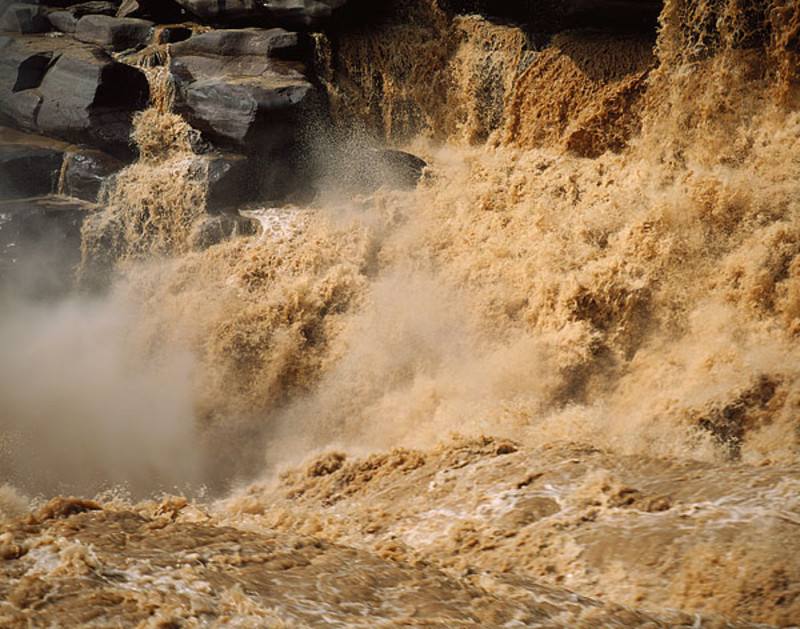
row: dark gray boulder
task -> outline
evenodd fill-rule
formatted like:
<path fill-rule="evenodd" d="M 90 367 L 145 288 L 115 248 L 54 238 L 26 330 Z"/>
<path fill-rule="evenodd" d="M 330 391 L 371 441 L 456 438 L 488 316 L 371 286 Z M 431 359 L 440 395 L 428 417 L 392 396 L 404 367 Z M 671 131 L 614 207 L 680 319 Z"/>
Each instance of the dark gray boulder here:
<path fill-rule="evenodd" d="M 147 106 L 149 96 L 149 87 L 145 76 L 140 70 L 115 61 L 100 49 L 65 38 L 50 38 L 15 36 L 0 36 L 0 119 L 18 128 L 71 141 L 96 146 L 117 153 L 128 153 L 132 113 Z"/>
<path fill-rule="evenodd" d="M 11 199 L 42 196 L 55 192 L 64 159 L 65 144 L 36 136 L 31 136 L 0 127 L 0 199 Z"/>
<path fill-rule="evenodd" d="M 31 3 L 14 3 L 7 6 L 0 17 L 0 31 L 20 33 L 25 34 L 46 32 L 51 30 L 51 25 L 47 17 L 47 11 L 44 7 Z"/>
<path fill-rule="evenodd" d="M 301 59 L 303 51 L 299 35 L 280 28 L 265 29 L 246 28 L 242 29 L 220 29 L 198 34 L 172 47 L 173 57 L 198 57 L 226 59 L 230 67 L 230 59 L 245 57 L 248 62 L 250 57 L 264 57 L 263 64 L 268 63 L 268 58 L 291 59 Z M 220 74 L 236 74 L 236 69 L 220 68 Z M 266 69 L 266 65 L 262 65 L 261 70 Z"/>
<path fill-rule="evenodd" d="M 180 106 L 192 125 L 214 140 L 223 144 L 246 147 L 250 140 L 260 137 L 275 146 L 285 143 L 292 135 L 291 123 L 299 121 L 301 109 L 313 90 L 313 86 L 300 75 L 290 76 L 273 74 L 261 77 L 258 81 L 238 80 L 232 77 L 203 79 L 191 82 L 182 89 Z M 268 133 L 268 127 L 275 133 L 270 137 Z"/>
<path fill-rule="evenodd" d="M 242 148 L 257 140 L 262 149 L 284 146 L 295 138 L 297 126 L 314 101 L 314 88 L 306 77 L 302 63 L 289 61 L 284 57 L 301 56 L 297 35 L 278 29 L 234 29 L 217 31 L 195 36 L 172 47 L 172 71 L 178 85 L 177 110 L 186 116 L 190 123 L 210 139 L 220 144 Z"/>
<path fill-rule="evenodd" d="M 264 0 L 264 9 L 269 19 L 279 23 L 302 28 L 316 28 L 321 26 L 331 18 L 340 9 L 346 5 L 348 0 Z"/>
<path fill-rule="evenodd" d="M 258 165 L 243 155 L 231 153 L 217 153 L 206 156 L 208 173 L 207 182 L 206 210 L 212 213 L 218 212 L 227 208 L 232 208 L 252 199 L 259 193 L 258 179 L 254 171 Z"/>
<path fill-rule="evenodd" d="M 334 15 L 337 10 L 347 4 L 347 0 L 175 0 L 185 9 L 202 20 L 213 23 L 232 24 L 242 23 L 280 25 L 295 28 L 317 28 Z"/>
<path fill-rule="evenodd" d="M 393 149 L 374 149 L 366 155 L 373 158 L 373 178 L 376 183 L 385 184 L 392 187 L 405 188 L 414 188 L 419 182 L 427 166 L 427 162 L 415 155 L 404 151 Z"/>
<path fill-rule="evenodd" d="M 417 156 L 401 150 L 372 147 L 359 138 L 340 139 L 336 140 L 332 138 L 328 147 L 316 147 L 316 151 L 321 150 L 322 154 L 314 156 L 318 163 L 319 177 L 322 190 L 335 195 L 369 194 L 383 187 L 394 189 L 412 189 L 418 185 L 428 164 Z"/>
<path fill-rule="evenodd" d="M 237 236 L 250 236 L 258 233 L 259 225 L 256 220 L 242 216 L 234 212 L 227 212 L 202 218 L 195 223 L 189 238 L 189 245 L 196 250 L 203 250 Z"/>
<path fill-rule="evenodd" d="M 75 32 L 75 38 L 83 42 L 95 44 L 112 51 L 121 51 L 136 48 L 141 48 L 150 43 L 153 35 L 153 22 L 136 18 L 118 18 L 105 15 L 86 15 L 78 21 Z"/>
<path fill-rule="evenodd" d="M 51 12 L 47 16 L 52 27 L 56 30 L 64 33 L 71 34 L 75 33 L 77 27 L 78 17 L 73 13 L 67 10 L 59 10 Z"/>
<path fill-rule="evenodd" d="M 50 11 L 47 16 L 54 29 L 62 32 L 71 34 L 76 32 L 77 24 L 80 19 L 87 15 L 101 15 L 112 16 L 116 14 L 117 8 L 115 4 L 111 2 L 99 1 L 91 1 L 73 5 L 61 10 Z"/>
<path fill-rule="evenodd" d="M 100 151 L 84 148 L 72 148 L 64 155 L 63 178 L 63 192 L 72 197 L 96 203 L 102 188 L 112 177 L 124 167 L 124 163 L 111 156 Z"/>

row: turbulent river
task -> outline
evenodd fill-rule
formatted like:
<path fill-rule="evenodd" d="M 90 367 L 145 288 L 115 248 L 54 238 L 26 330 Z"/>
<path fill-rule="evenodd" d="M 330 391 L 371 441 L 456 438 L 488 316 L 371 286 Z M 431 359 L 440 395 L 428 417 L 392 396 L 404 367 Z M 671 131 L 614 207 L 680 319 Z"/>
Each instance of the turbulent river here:
<path fill-rule="evenodd" d="M 173 111 L 169 79 L 156 54 L 146 62 L 154 103 L 134 120 L 139 156 L 104 192 L 104 209 L 83 224 L 80 284 L 108 286 L 44 304 L 6 298 L 0 320 L 0 549 L 0 622 L 3 626 L 278 627 L 679 627 L 793 626 L 800 621 L 800 8 L 790 0 L 666 0 L 656 34 L 564 31 L 534 54 L 523 30 L 476 16 L 451 16 L 429 1 L 398 3 L 399 18 L 331 42 L 320 35 L 317 62 L 337 126 L 377 130 L 385 141 L 422 157 L 428 165 L 416 189 L 352 193 L 358 163 L 345 146 L 327 161 L 332 175 L 311 201 L 248 207 L 260 230 L 199 251 L 190 242 L 204 196 L 204 163 L 187 122 Z"/>

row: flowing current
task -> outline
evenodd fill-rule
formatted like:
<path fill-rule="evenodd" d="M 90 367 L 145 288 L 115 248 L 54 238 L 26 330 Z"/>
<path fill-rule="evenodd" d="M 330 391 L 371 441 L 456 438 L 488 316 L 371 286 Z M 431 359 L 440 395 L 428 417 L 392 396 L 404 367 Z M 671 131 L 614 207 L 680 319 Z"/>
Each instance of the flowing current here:
<path fill-rule="evenodd" d="M 477 16 L 452 16 L 431 0 L 397 2 L 383 25 L 316 41 L 318 70 L 338 127 L 365 129 L 426 159 L 429 165 L 417 189 L 354 194 L 343 176 L 307 204 L 249 209 L 262 230 L 200 251 L 192 243 L 205 199 L 208 170 L 190 126 L 174 112 L 164 60 L 148 70 L 155 104 L 134 121 L 140 159 L 119 174 L 104 196 L 105 209 L 84 224 L 81 282 L 110 282 L 108 293 L 43 306 L 10 302 L 0 321 L 0 472 L 10 483 L 0 489 L 1 625 L 121 623 L 137 626 L 542 626 L 794 626 L 800 618 L 800 6 L 790 0 L 666 0 L 656 33 L 567 30 L 542 46 L 519 28 Z M 326 162 L 328 147 L 311 146 L 317 160 Z M 35 600 L 60 600 L 37 612 Z"/>

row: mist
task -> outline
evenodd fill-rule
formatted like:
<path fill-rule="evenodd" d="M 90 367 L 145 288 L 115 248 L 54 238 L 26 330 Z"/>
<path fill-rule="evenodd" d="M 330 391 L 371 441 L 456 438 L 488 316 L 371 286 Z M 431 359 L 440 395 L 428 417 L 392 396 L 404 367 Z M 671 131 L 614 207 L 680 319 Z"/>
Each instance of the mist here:
<path fill-rule="evenodd" d="M 131 344 L 129 332 L 136 318 L 136 305 L 114 292 L 102 297 L 72 296 L 45 302 L 4 294 L 0 322 L 0 432 L 3 436 L 0 476 L 28 493 L 81 493 L 90 495 L 102 489 L 121 488 L 140 496 L 154 491 L 185 490 L 201 479 L 201 462 L 196 443 L 191 382 L 194 361 L 190 353 L 177 351 L 156 358 Z"/>

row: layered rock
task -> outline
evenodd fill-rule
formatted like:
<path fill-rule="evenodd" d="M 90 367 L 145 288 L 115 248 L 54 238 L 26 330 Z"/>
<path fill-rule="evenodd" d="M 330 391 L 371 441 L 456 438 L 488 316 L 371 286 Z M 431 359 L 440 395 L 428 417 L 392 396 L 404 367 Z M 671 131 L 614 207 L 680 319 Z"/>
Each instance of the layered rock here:
<path fill-rule="evenodd" d="M 123 153 L 128 147 L 132 113 L 147 106 L 149 91 L 146 76 L 136 68 L 117 62 L 101 49 L 67 39 L 15 36 L 0 36 L 0 116 L 16 127 L 71 141 L 93 145 Z"/>
<path fill-rule="evenodd" d="M 213 31 L 195 36 L 172 47 L 172 70 L 179 86 L 177 108 L 192 125 L 217 142 L 242 147 L 250 144 L 257 137 L 276 147 L 291 139 L 296 125 L 312 99 L 313 87 L 305 75 L 303 65 L 286 59 L 299 58 L 300 48 L 297 34 L 278 29 L 268 30 L 241 29 Z"/>
<path fill-rule="evenodd" d="M 136 18 L 118 18 L 105 15 L 86 15 L 77 22 L 75 36 L 79 41 L 96 44 L 107 50 L 118 51 L 144 47 L 151 40 L 154 26 L 152 22 Z"/>
<path fill-rule="evenodd" d="M 15 3 L 7 6 L 0 16 L 0 31 L 14 32 L 19 33 L 40 33 L 50 30 L 50 23 L 47 17 L 47 11 L 45 8 L 33 3 Z"/>
<path fill-rule="evenodd" d="M 64 158 L 66 144 L 15 132 L 0 127 L 0 200 L 40 196 L 55 192 Z"/>
<path fill-rule="evenodd" d="M 300 153 L 307 125 L 319 116 L 320 100 L 303 63 L 303 40 L 298 34 L 275 28 L 267 30 L 255 29 L 238 29 L 218 30 L 194 36 L 171 47 L 171 68 L 177 87 L 175 109 L 195 128 L 216 145 L 246 153 L 251 159 L 245 189 L 251 190 L 254 199 L 260 191 L 272 198 L 283 195 L 295 178 L 296 157 Z M 236 164 L 236 169 L 241 172 L 242 164 Z"/>
<path fill-rule="evenodd" d="M 123 168 L 124 164 L 115 158 L 100 151 L 89 149 L 74 148 L 65 153 L 61 183 L 64 188 L 60 191 L 72 197 L 92 202 L 97 201 L 103 187 L 109 179 Z"/>
<path fill-rule="evenodd" d="M 57 30 L 66 33 L 75 33 L 78 21 L 83 17 L 87 15 L 100 15 L 111 16 L 115 15 L 117 8 L 114 3 L 101 1 L 93 1 L 69 6 L 63 10 L 50 11 L 47 16 L 52 26 Z"/>

